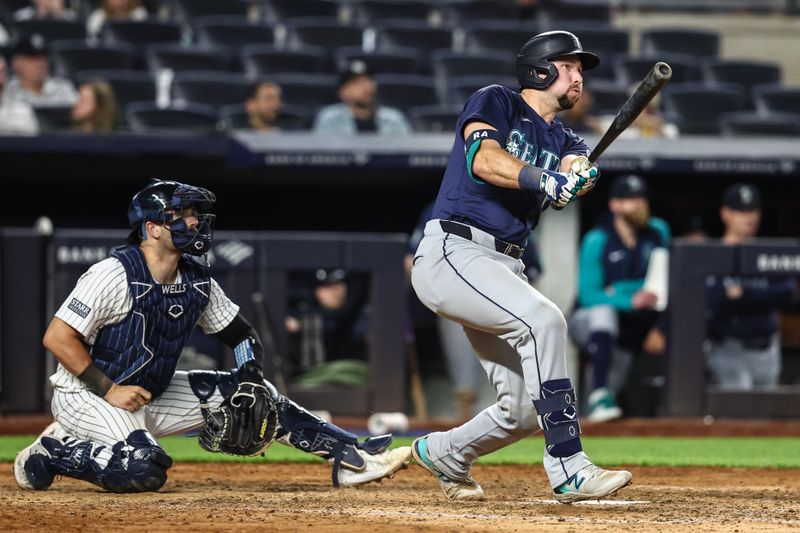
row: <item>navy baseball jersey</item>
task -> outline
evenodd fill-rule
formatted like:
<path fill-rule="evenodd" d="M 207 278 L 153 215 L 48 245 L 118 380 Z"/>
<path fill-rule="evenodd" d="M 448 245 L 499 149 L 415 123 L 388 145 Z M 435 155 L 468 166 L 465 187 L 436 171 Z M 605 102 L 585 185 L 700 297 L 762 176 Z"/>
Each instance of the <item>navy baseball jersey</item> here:
<path fill-rule="evenodd" d="M 545 193 L 531 190 L 521 190 L 497 187 L 468 173 L 464 145 L 463 130 L 468 123 L 476 121 L 488 123 L 500 132 L 506 140 L 505 150 L 525 163 L 549 170 L 558 170 L 564 155 L 588 155 L 589 149 L 583 140 L 556 120 L 549 124 L 536 113 L 523 99 L 521 94 L 499 85 L 490 85 L 474 93 L 467 101 L 456 124 L 454 144 L 432 214 L 432 218 L 458 221 L 483 230 L 501 239 L 524 247 L 528 236 L 537 223 L 545 202 Z"/>

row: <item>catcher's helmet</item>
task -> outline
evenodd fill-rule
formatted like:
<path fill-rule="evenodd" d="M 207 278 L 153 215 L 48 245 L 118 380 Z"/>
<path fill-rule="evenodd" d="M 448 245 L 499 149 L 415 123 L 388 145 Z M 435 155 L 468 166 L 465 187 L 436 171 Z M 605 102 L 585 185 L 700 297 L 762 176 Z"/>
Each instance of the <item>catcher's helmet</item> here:
<path fill-rule="evenodd" d="M 554 58 L 571 55 L 578 55 L 584 70 L 592 69 L 599 64 L 599 57 L 593 53 L 584 51 L 578 38 L 572 33 L 565 31 L 551 31 L 536 35 L 523 45 L 517 56 L 517 75 L 521 88 L 544 89 L 553 83 L 558 75 L 555 65 L 551 62 Z M 545 74 L 545 78 L 540 78 L 539 74 Z"/>
<path fill-rule="evenodd" d="M 206 189 L 181 183 L 176 181 L 153 179 L 149 185 L 134 195 L 128 209 L 128 222 L 132 230 L 126 242 L 137 245 L 146 235 L 144 224 L 148 221 L 169 225 L 173 244 L 176 248 L 192 255 L 202 255 L 208 252 L 212 238 L 215 216 L 212 212 L 216 201 L 215 195 Z M 194 227 L 188 227 L 185 220 L 181 215 L 185 209 L 192 209 L 198 224 Z"/>

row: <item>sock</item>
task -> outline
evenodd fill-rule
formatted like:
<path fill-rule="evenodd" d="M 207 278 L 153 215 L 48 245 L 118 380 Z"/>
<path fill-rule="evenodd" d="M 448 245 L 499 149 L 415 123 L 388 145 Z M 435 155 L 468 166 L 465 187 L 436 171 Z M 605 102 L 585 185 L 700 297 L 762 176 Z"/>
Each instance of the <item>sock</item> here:
<path fill-rule="evenodd" d="M 607 332 L 593 332 L 590 337 L 587 347 L 587 351 L 591 358 L 593 373 L 593 386 L 595 389 L 607 386 L 608 376 L 610 366 L 611 354 L 611 335 Z"/>

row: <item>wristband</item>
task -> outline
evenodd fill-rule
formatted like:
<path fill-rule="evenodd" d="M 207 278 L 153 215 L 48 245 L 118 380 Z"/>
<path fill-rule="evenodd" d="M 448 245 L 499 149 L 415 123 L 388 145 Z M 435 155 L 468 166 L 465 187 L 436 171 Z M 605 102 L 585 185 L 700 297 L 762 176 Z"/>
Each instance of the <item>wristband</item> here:
<path fill-rule="evenodd" d="M 543 174 L 543 170 L 532 165 L 524 165 L 520 171 L 518 177 L 518 182 L 521 189 L 541 190 L 541 185 L 540 181 Z"/>
<path fill-rule="evenodd" d="M 89 390 L 93 392 L 102 399 L 114 384 L 114 382 L 110 379 L 92 362 L 77 378 L 85 384 Z"/>

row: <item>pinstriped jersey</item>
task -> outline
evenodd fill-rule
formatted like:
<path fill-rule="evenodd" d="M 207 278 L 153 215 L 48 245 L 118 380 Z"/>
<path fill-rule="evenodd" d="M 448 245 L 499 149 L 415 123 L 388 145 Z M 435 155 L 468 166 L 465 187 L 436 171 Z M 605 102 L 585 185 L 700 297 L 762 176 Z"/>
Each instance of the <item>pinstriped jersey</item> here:
<path fill-rule="evenodd" d="M 104 327 L 121 321 L 133 310 L 133 296 L 129 286 L 125 269 L 120 261 L 112 256 L 91 266 L 80 278 L 55 315 L 80 333 L 90 349 L 95 344 L 99 331 Z M 208 303 L 196 323 L 207 334 L 214 334 L 225 328 L 237 315 L 239 307 L 229 299 L 216 281 L 210 278 Z M 49 380 L 55 387 L 85 388 L 83 384 L 67 370 L 60 365 L 57 371 Z M 179 269 L 176 285 L 183 282 L 183 276 Z"/>
<path fill-rule="evenodd" d="M 549 170 L 558 170 L 564 155 L 588 155 L 589 150 L 583 140 L 556 120 L 549 124 L 536 113 L 524 100 L 521 94 L 499 85 L 490 85 L 474 93 L 467 101 L 456 124 L 456 136 L 442 183 L 432 213 L 433 218 L 459 221 L 485 231 L 501 239 L 524 247 L 530 232 L 536 225 L 545 201 L 544 192 L 501 188 L 469 175 L 466 163 L 463 130 L 468 123 L 476 121 L 490 124 L 506 139 L 504 147 L 508 153 L 525 163 Z"/>

